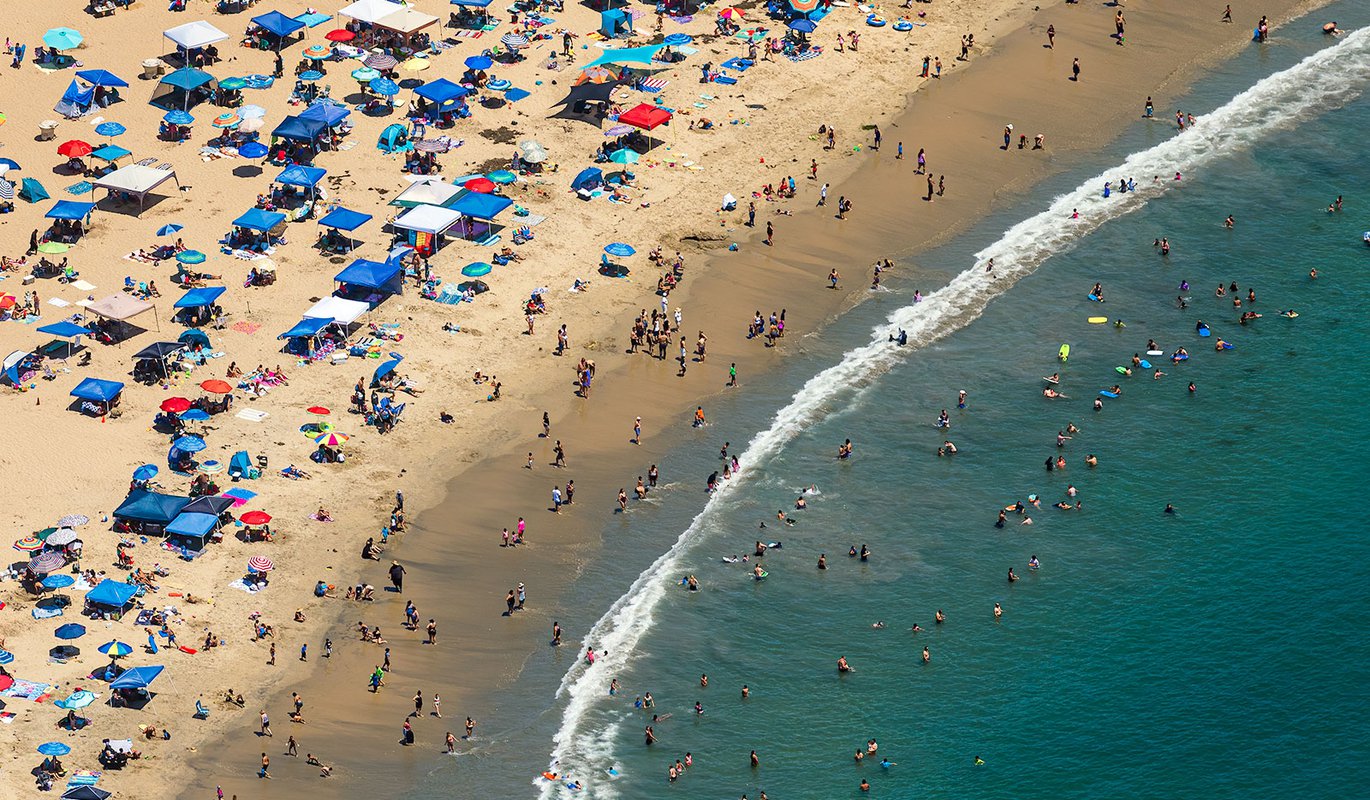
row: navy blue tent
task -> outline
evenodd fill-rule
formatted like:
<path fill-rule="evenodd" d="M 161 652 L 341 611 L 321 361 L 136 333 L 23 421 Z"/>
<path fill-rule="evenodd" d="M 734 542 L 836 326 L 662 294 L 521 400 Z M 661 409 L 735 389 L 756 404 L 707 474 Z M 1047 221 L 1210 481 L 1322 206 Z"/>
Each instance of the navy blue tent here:
<path fill-rule="evenodd" d="M 324 168 L 300 165 L 292 165 L 285 168 L 273 181 L 277 183 L 311 189 L 311 191 L 328 172 Z"/>
<path fill-rule="evenodd" d="M 89 329 L 71 322 L 64 321 L 36 328 L 38 332 L 54 336 L 60 338 L 70 338 L 90 334 Z"/>
<path fill-rule="evenodd" d="M 63 220 L 80 220 L 88 216 L 95 208 L 97 204 L 77 201 L 60 200 L 45 214 L 45 218 Z"/>
<path fill-rule="evenodd" d="M 91 603 L 121 609 L 130 604 L 139 590 L 137 585 L 111 579 L 105 579 L 87 593 L 86 600 Z"/>
<path fill-rule="evenodd" d="M 326 132 L 328 127 L 323 121 L 303 119 L 301 117 L 292 115 L 283 119 L 271 133 L 271 136 L 297 141 L 312 142 Z"/>
<path fill-rule="evenodd" d="M 353 231 L 371 219 L 371 215 L 355 211 L 339 206 L 317 221 L 319 225 L 349 232 Z"/>
<path fill-rule="evenodd" d="M 108 685 L 112 689 L 146 689 L 164 670 L 164 666 L 142 666 L 128 669 Z"/>
<path fill-rule="evenodd" d="M 268 32 L 282 39 L 304 29 L 306 25 L 278 11 L 273 11 L 251 18 L 251 22 Z"/>
<path fill-rule="evenodd" d="M 334 321 L 332 319 L 304 318 L 289 330 L 279 335 L 277 339 L 284 339 L 315 336 Z"/>
<path fill-rule="evenodd" d="M 269 212 L 255 208 L 249 210 L 232 222 L 233 226 L 262 232 L 268 232 L 286 220 L 286 215 L 278 212 Z"/>
<path fill-rule="evenodd" d="M 571 183 L 571 190 L 578 191 L 584 188 L 593 188 L 603 183 L 602 172 L 599 168 L 589 167 L 579 173 Z"/>
<path fill-rule="evenodd" d="M 106 800 L 113 795 L 111 792 L 99 788 L 95 786 L 83 785 L 69 785 L 67 789 L 60 795 L 60 800 Z"/>
<path fill-rule="evenodd" d="M 402 294 L 403 271 L 399 261 L 382 263 L 363 259 L 359 259 L 335 275 L 334 280 L 339 283 L 376 290 L 390 294 Z"/>
<path fill-rule="evenodd" d="M 236 501 L 235 497 L 216 495 L 207 495 L 194 499 L 182 509 L 181 516 L 189 514 L 199 514 L 217 516 L 232 507 Z M 245 455 L 245 451 L 241 451 Z"/>
<path fill-rule="evenodd" d="M 135 360 L 160 360 L 186 349 L 186 345 L 179 342 L 155 342 L 142 349 L 134 355 Z"/>
<path fill-rule="evenodd" d="M 171 522 L 184 508 L 190 502 L 190 498 L 141 490 L 133 490 L 113 513 L 114 518 L 135 522 L 155 523 L 164 525 Z"/>
<path fill-rule="evenodd" d="M 164 529 L 166 534 L 198 539 L 202 539 L 210 535 L 219 525 L 219 520 L 217 514 L 212 514 L 184 511 Z"/>
<path fill-rule="evenodd" d="M 350 115 L 351 109 L 332 103 L 321 102 L 310 107 L 297 116 L 301 119 L 321 122 L 330 127 L 337 125 Z"/>
<path fill-rule="evenodd" d="M 76 77 L 94 86 L 101 86 L 109 88 L 125 88 L 130 85 L 123 79 L 104 69 L 92 69 L 90 70 L 80 70 L 75 73 Z"/>
<path fill-rule="evenodd" d="M 118 397 L 125 385 L 121 382 L 104 380 L 86 377 L 70 392 L 70 396 L 93 402 L 106 403 L 111 402 Z"/>
<path fill-rule="evenodd" d="M 438 78 L 414 89 L 415 94 L 439 105 L 455 100 L 464 96 L 468 93 L 467 89 L 459 84 L 445 78 Z"/>
<path fill-rule="evenodd" d="M 493 220 L 497 215 L 513 205 L 512 199 L 500 195 L 471 192 L 462 196 L 450 206 L 451 210 L 476 219 Z"/>
<path fill-rule="evenodd" d="M 196 308 L 212 305 L 222 295 L 227 291 L 226 287 L 203 287 L 189 290 L 174 302 L 173 308 Z"/>

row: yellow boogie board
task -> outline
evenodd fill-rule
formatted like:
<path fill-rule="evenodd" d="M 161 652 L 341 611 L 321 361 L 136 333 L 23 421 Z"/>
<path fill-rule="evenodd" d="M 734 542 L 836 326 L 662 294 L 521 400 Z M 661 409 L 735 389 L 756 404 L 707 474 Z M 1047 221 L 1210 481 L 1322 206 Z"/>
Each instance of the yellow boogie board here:
<path fill-rule="evenodd" d="M 1108 317 L 1089 317 L 1087 321 L 1091 324 L 1102 324 L 1108 321 Z"/>
<path fill-rule="evenodd" d="M 1070 353 L 1070 344 L 1062 344 L 1058 352 L 1058 359 L 1063 362 L 1067 361 Z"/>

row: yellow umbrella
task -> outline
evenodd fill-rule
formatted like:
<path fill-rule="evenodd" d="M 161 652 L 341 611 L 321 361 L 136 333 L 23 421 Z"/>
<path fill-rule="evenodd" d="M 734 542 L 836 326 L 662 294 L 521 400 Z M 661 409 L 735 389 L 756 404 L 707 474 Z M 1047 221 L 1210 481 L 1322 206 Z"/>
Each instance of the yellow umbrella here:
<path fill-rule="evenodd" d="M 419 72 L 428 69 L 431 65 L 430 59 L 422 58 L 410 58 L 401 64 L 400 68 L 406 71 L 413 72 Z"/>

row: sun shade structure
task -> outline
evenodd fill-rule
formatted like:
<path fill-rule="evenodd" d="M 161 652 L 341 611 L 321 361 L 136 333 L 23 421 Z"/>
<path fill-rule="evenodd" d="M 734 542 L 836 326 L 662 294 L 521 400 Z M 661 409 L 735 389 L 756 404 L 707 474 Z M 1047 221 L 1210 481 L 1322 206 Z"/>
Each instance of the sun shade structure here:
<path fill-rule="evenodd" d="M 270 212 L 255 208 L 249 210 L 232 222 L 233 226 L 265 233 L 271 230 L 286 220 L 286 215 L 278 212 Z"/>
<path fill-rule="evenodd" d="M 438 17 L 405 7 L 386 15 L 374 23 L 378 27 L 395 31 L 407 37 L 439 22 Z"/>
<path fill-rule="evenodd" d="M 104 298 L 86 307 L 89 312 L 105 318 L 121 321 L 125 321 L 156 308 L 153 304 L 130 295 L 118 294 Z"/>
<path fill-rule="evenodd" d="M 349 232 L 353 231 L 372 219 L 371 215 L 341 207 L 337 207 L 318 220 L 319 225 Z"/>
<path fill-rule="evenodd" d="M 93 604 L 108 606 L 119 609 L 128 605 L 137 594 L 139 586 L 111 579 L 105 579 L 87 593 L 86 600 Z"/>
<path fill-rule="evenodd" d="M 229 36 L 206 21 L 194 21 L 164 31 L 164 37 L 171 41 L 180 48 L 190 50 L 227 40 Z"/>
<path fill-rule="evenodd" d="M 165 529 L 165 533 L 169 535 L 175 535 L 198 539 L 202 539 L 210 535 L 219 525 L 219 518 L 214 514 L 182 511 Z"/>
<path fill-rule="evenodd" d="M 283 39 L 306 28 L 306 24 L 290 17 L 278 11 L 273 11 L 251 18 L 251 22 L 271 34 Z"/>
<path fill-rule="evenodd" d="M 322 122 L 329 127 L 336 126 L 350 115 L 351 109 L 330 103 L 320 103 L 310 107 L 297 116 L 303 120 Z"/>
<path fill-rule="evenodd" d="M 113 513 L 114 518 L 134 522 L 154 523 L 164 525 L 169 523 L 178 516 L 185 507 L 191 502 L 191 498 L 141 490 L 133 490 Z"/>
<path fill-rule="evenodd" d="M 106 189 L 113 193 L 122 193 L 136 196 L 139 201 L 140 211 L 144 205 L 147 195 L 163 183 L 170 180 L 175 182 L 180 189 L 179 181 L 174 170 L 163 170 L 137 164 L 133 164 L 116 170 L 92 181 L 93 187 Z"/>
<path fill-rule="evenodd" d="M 392 222 L 392 226 L 396 228 L 415 231 L 434 235 L 443 233 L 461 220 L 462 213 L 453 209 L 430 205 L 417 205 L 402 214 Z"/>
<path fill-rule="evenodd" d="M 421 205 L 448 206 L 464 193 L 462 187 L 447 183 L 439 179 L 429 179 L 414 182 L 391 201 L 389 205 L 405 208 L 411 208 Z"/>
<path fill-rule="evenodd" d="M 311 142 L 323 135 L 328 130 L 328 125 L 317 119 L 305 119 L 299 116 L 293 115 L 285 118 L 271 131 L 271 136 L 297 141 Z"/>
<path fill-rule="evenodd" d="M 217 81 L 213 76 L 201 70 L 189 67 L 184 67 L 173 72 L 162 78 L 150 104 L 168 110 L 188 110 L 194 90 L 207 86 L 211 87 Z M 190 124 L 194 120 L 190 120 L 179 124 Z"/>
<path fill-rule="evenodd" d="M 600 57 L 585 65 L 583 69 L 606 64 L 626 65 L 631 64 L 649 66 L 653 64 L 653 56 L 666 45 L 657 44 L 639 47 L 607 50 Z"/>
<path fill-rule="evenodd" d="M 76 77 L 94 86 L 101 86 L 109 88 L 125 88 L 130 85 L 121 78 L 107 70 L 101 69 L 93 69 L 89 70 L 80 70 L 75 73 Z"/>
<path fill-rule="evenodd" d="M 513 200 L 500 195 L 471 192 L 460 197 L 456 202 L 451 205 L 451 209 L 474 219 L 492 220 L 502 212 L 513 205 Z"/>
<path fill-rule="evenodd" d="M 290 329 L 278 335 L 278 340 L 313 337 L 317 335 L 334 322 L 331 318 L 317 318 L 305 317 Z"/>
<path fill-rule="evenodd" d="M 61 220 L 79 220 L 89 216 L 94 209 L 96 204 L 76 201 L 61 200 L 56 202 L 54 206 L 45 214 L 45 218 Z"/>
<path fill-rule="evenodd" d="M 226 287 L 206 287 L 193 289 L 188 291 L 174 303 L 174 308 L 197 308 L 211 305 L 227 291 Z"/>
<path fill-rule="evenodd" d="M 402 294 L 403 268 L 399 262 L 380 262 L 358 259 L 335 275 L 334 282 L 370 289 L 390 294 Z"/>
<path fill-rule="evenodd" d="M 84 378 L 76 387 L 71 390 L 70 396 L 92 402 L 107 403 L 111 402 L 119 396 L 124 386 L 123 382 L 105 380 L 93 378 Z"/>
<path fill-rule="evenodd" d="M 317 167 L 298 165 L 293 165 L 285 168 L 274 180 L 275 183 L 300 187 L 313 190 L 318 183 L 327 173 L 326 169 Z"/>
<path fill-rule="evenodd" d="M 95 149 L 91 154 L 92 157 L 109 162 L 113 162 L 125 157 L 131 155 L 131 151 L 125 148 L 111 144 L 107 144 Z"/>
<path fill-rule="evenodd" d="M 164 666 L 143 666 L 130 668 L 109 684 L 111 689 L 146 689 L 164 670 Z"/>
<path fill-rule="evenodd" d="M 400 10 L 401 6 L 397 3 L 390 0 L 359 0 L 338 11 L 340 15 L 361 21 L 374 24 L 383 18 Z"/>
<path fill-rule="evenodd" d="M 445 78 L 440 78 L 424 84 L 414 89 L 415 94 L 437 104 L 441 105 L 465 96 L 468 92 L 467 88 Z"/>
<path fill-rule="evenodd" d="M 352 324 L 370 309 L 368 303 L 336 297 L 328 297 L 321 300 L 305 312 L 305 318 L 324 319 L 334 321 L 344 326 Z"/>
<path fill-rule="evenodd" d="M 620 115 L 618 122 L 638 128 L 646 131 L 650 131 L 670 121 L 672 117 L 671 112 L 656 106 L 643 103 Z"/>

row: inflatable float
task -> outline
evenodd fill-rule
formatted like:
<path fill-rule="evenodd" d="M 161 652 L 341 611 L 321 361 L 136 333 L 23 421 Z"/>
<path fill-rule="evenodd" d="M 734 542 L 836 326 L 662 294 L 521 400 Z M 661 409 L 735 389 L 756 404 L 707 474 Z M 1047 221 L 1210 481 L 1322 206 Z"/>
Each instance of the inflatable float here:
<path fill-rule="evenodd" d="M 882 27 L 887 24 L 884 18 L 872 13 L 866 17 L 866 25 L 873 27 Z"/>
<path fill-rule="evenodd" d="M 910 21 L 901 18 L 892 25 L 893 30 L 903 32 L 907 32 L 912 30 L 914 26 Z"/>

